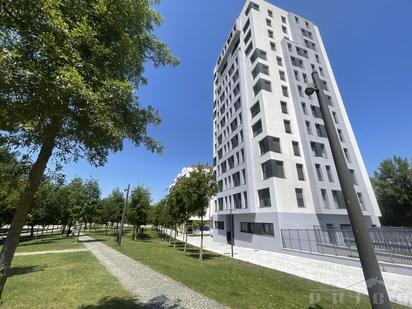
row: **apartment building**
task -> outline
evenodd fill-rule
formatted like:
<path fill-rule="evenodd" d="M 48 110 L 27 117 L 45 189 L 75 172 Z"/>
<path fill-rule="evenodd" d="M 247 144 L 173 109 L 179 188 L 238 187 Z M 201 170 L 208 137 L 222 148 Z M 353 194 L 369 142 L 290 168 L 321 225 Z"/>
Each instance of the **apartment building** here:
<path fill-rule="evenodd" d="M 218 58 L 214 71 L 213 134 L 213 166 L 218 184 L 219 190 L 213 206 L 214 240 L 226 242 L 228 233 L 233 233 L 235 245 L 270 250 L 279 250 L 282 246 L 280 230 L 290 228 L 309 229 L 317 226 L 328 227 L 340 227 L 350 225 L 322 116 L 316 96 L 306 96 L 304 92 L 306 85 L 311 82 L 311 73 L 316 70 L 324 82 L 330 102 L 330 107 L 354 182 L 367 224 L 371 226 L 379 226 L 380 211 L 329 61 L 317 26 L 307 19 L 279 8 L 264 0 L 254 0 L 246 2 L 230 33 Z M 233 213 L 233 225 L 230 219 Z"/>

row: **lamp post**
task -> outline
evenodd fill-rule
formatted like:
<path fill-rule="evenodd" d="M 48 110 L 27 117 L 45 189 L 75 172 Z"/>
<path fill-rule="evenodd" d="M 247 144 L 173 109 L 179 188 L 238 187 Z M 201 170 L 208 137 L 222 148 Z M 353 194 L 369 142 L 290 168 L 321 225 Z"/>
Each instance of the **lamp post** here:
<path fill-rule="evenodd" d="M 129 192 L 130 190 L 130 183 L 127 188 L 127 189 L 123 190 L 126 192 L 126 197 L 124 205 L 122 214 L 121 225 L 118 237 L 118 246 L 122 245 L 121 244 L 122 237 L 123 233 L 123 229 L 125 218 L 127 208 Z"/>
<path fill-rule="evenodd" d="M 324 85 L 315 70 L 312 74 L 313 84 L 309 84 L 305 90 L 305 94 L 309 96 L 316 92 L 323 118 L 337 172 L 350 222 L 353 232 L 358 251 L 361 264 L 369 295 L 370 302 L 373 309 L 384 309 L 391 308 L 391 304 L 374 250 L 373 244 L 367 227 L 364 220 L 363 215 L 357 194 L 354 187 L 353 178 L 349 171 L 332 116 L 328 106 L 329 100 L 324 93 Z"/>
<path fill-rule="evenodd" d="M 233 218 L 232 209 L 232 205 L 230 205 L 230 221 L 231 237 L 230 241 L 231 247 L 231 256 L 233 259 L 234 254 L 233 250 L 234 234 Z"/>

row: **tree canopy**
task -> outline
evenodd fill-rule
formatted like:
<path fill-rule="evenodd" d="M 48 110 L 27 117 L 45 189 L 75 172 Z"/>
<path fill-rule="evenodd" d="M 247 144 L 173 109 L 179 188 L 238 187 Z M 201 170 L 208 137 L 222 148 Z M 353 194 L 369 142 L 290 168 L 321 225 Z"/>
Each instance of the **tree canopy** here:
<path fill-rule="evenodd" d="M 382 214 L 381 220 L 383 225 L 400 226 L 407 226 L 412 227 L 412 161 L 408 159 L 395 156 L 390 159 L 383 160 L 371 179 Z"/>

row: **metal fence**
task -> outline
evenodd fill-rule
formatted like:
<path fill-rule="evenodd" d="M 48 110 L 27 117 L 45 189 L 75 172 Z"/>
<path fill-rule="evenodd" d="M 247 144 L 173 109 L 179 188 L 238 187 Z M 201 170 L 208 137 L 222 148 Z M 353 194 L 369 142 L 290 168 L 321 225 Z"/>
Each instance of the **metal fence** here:
<path fill-rule="evenodd" d="M 359 258 L 358 253 L 352 230 L 350 227 L 346 228 L 316 227 L 312 229 L 281 229 L 282 243 L 284 248 L 308 252 L 314 252 L 324 254 L 333 254 L 331 255 Z M 369 230 L 378 260 L 391 263 L 412 265 L 412 228 L 380 227 L 381 228 L 369 228 Z"/>

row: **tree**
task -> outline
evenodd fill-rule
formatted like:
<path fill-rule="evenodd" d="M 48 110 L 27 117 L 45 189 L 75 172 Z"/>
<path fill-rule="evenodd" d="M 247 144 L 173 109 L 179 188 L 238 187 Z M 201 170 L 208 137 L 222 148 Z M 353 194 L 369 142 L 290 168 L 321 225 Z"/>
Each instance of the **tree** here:
<path fill-rule="evenodd" d="M 170 193 L 168 197 L 168 202 L 170 209 L 170 215 L 174 220 L 176 224 L 184 224 L 185 236 L 184 253 L 187 249 L 187 225 L 190 215 L 191 208 L 190 210 L 191 186 L 191 182 L 189 178 L 184 176 L 178 179 L 174 185 L 170 190 Z"/>
<path fill-rule="evenodd" d="M 153 29 L 161 23 L 161 18 L 151 5 L 159 1 L 151 0 L 130 1 L 126 0 L 92 0 L 88 1 L 48 0 L 27 1 L 21 0 L 3 0 L 0 6 L 0 68 L 2 75 L 0 82 L 0 144 L 27 149 L 37 156 L 31 168 L 22 194 L 0 255 L 0 297 L 3 290 L 9 268 L 25 221 L 42 176 L 52 154 L 61 162 L 86 158 L 93 166 L 105 165 L 109 153 L 122 150 L 124 140 L 128 139 L 136 146 L 144 145 L 149 151 L 160 152 L 163 148 L 147 134 L 148 124 L 158 125 L 160 121 L 158 114 L 152 107 L 143 108 L 138 103 L 136 89 L 147 81 L 143 75 L 145 62 L 152 61 L 157 66 L 177 63 L 169 49 L 153 35 Z"/>
<path fill-rule="evenodd" d="M 150 207 L 151 201 L 151 194 L 149 189 L 142 186 L 138 186 L 132 190 L 130 200 L 128 207 L 127 217 L 127 221 L 134 226 L 134 230 L 133 237 L 134 241 L 136 239 L 138 230 L 139 230 L 140 226 L 147 224 L 148 220 L 148 215 Z"/>
<path fill-rule="evenodd" d="M 19 154 L 15 152 L 10 152 L 8 149 L 0 147 L 0 180 L 1 178 L 0 187 L 0 228 L 3 224 L 10 223 L 14 213 L 15 207 L 21 193 L 23 186 L 23 180 L 29 168 L 29 162 L 23 159 L 21 160 L 18 158 Z"/>
<path fill-rule="evenodd" d="M 122 211 L 125 202 L 123 193 L 118 189 L 120 188 L 115 188 L 109 196 L 103 199 L 102 204 L 102 209 L 103 215 L 106 221 L 106 222 L 110 222 L 110 223 L 113 228 L 114 223 L 117 223 L 117 227 L 119 226 L 118 225 L 121 220 L 122 215 Z"/>
<path fill-rule="evenodd" d="M 383 160 L 371 180 L 375 191 L 382 214 L 382 218 L 381 220 L 383 225 L 402 226 L 412 226 L 412 161 L 405 158 L 395 156 L 390 159 Z"/>
<path fill-rule="evenodd" d="M 185 195 L 184 201 L 185 200 L 187 204 L 188 213 L 190 214 L 199 216 L 201 219 L 201 242 L 199 258 L 201 261 L 203 258 L 203 230 L 204 226 L 203 219 L 206 214 L 210 199 L 217 193 L 217 186 L 213 172 L 211 168 L 205 165 L 197 165 L 194 169 L 189 175 L 185 177 L 187 182 L 185 186 L 184 196 Z"/>

